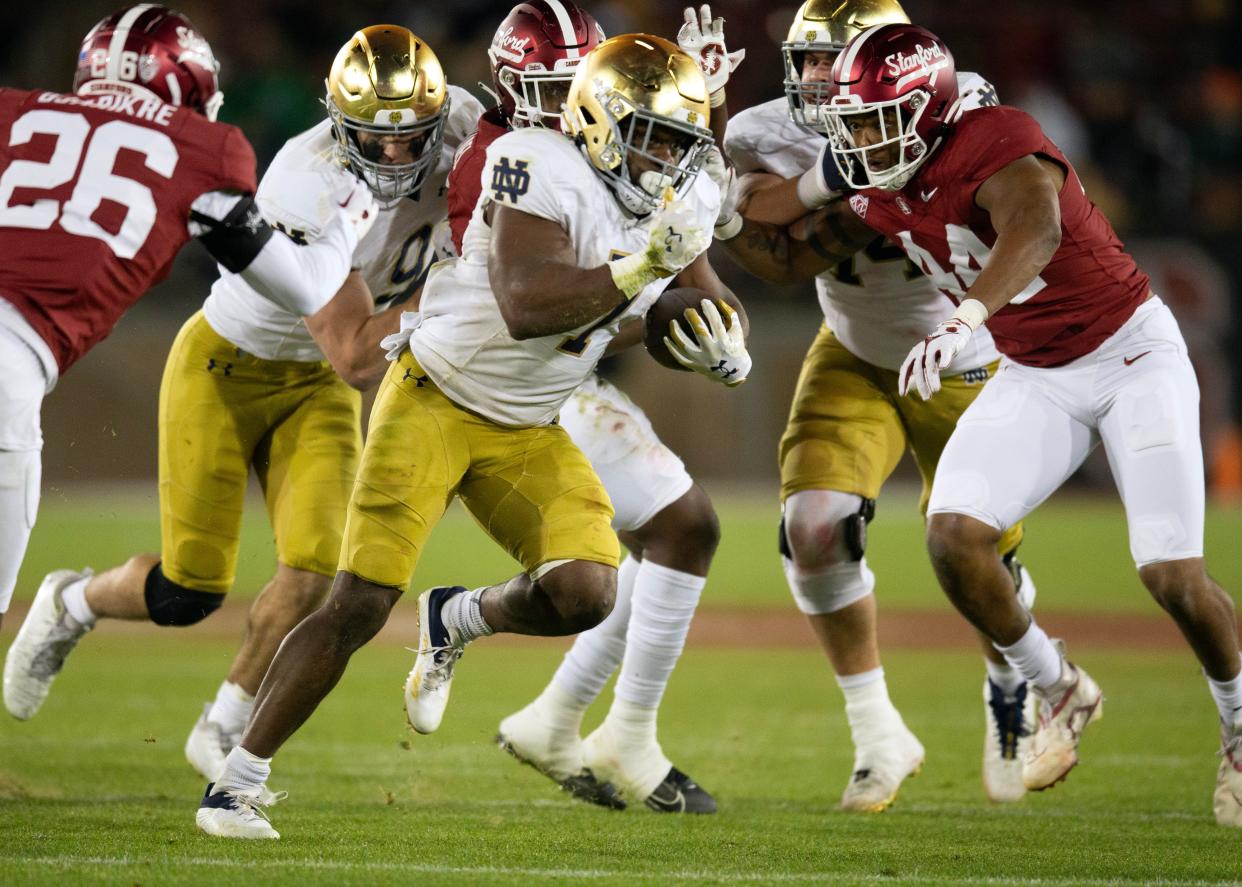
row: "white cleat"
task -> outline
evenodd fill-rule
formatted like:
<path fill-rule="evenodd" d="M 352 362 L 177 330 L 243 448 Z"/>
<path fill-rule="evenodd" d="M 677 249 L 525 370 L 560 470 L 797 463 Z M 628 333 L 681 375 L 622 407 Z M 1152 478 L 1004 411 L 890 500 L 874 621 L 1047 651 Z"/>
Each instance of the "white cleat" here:
<path fill-rule="evenodd" d="M 502 720 L 496 739 L 497 744 L 519 761 L 526 764 L 558 784 L 561 788 L 580 800 L 614 809 L 624 809 L 625 805 L 611 784 L 598 780 L 583 761 L 582 741 L 576 731 L 558 731 L 549 727 L 536 711 L 533 703 Z"/>
<path fill-rule="evenodd" d="M 448 702 L 456 661 L 462 657 L 463 647 L 453 644 L 439 613 L 446 600 L 467 590 L 463 586 L 433 588 L 419 595 L 419 644 L 414 665 L 406 680 L 404 694 L 408 722 L 416 732 L 428 735 L 438 729 Z"/>
<path fill-rule="evenodd" d="M 250 792 L 240 792 L 229 790 L 214 791 L 214 786 L 209 783 L 196 815 L 197 829 L 208 835 L 219 837 L 245 839 L 277 839 L 281 836 L 272 826 L 266 812 L 267 808 L 286 798 L 287 792 L 273 793 L 262 787 Z"/>
<path fill-rule="evenodd" d="M 81 572 L 61 570 L 48 574 L 40 585 L 27 616 L 6 655 L 3 679 L 4 704 L 12 716 L 20 720 L 28 720 L 36 714 L 47 697 L 52 683 L 63 667 L 65 659 L 77 643 L 91 628 L 76 621 L 67 611 L 62 600 L 63 591 L 69 584 L 93 574 L 89 569 Z"/>
<path fill-rule="evenodd" d="M 1027 794 L 1022 775 L 1023 761 L 1031 743 L 1036 727 L 1036 701 L 1027 684 L 1021 685 L 1013 699 L 1008 699 L 1000 688 L 986 677 L 983 692 L 985 707 L 985 742 L 982 764 L 982 778 L 987 798 L 996 803 L 1011 803 L 1022 799 Z"/>
<path fill-rule="evenodd" d="M 845 811 L 878 813 L 888 808 L 894 801 L 903 780 L 920 772 L 925 756 L 924 748 L 911 731 L 901 723 L 900 730 L 884 741 L 856 749 L 854 770 L 841 798 L 840 808 Z"/>
<path fill-rule="evenodd" d="M 1045 790 L 1064 780 L 1078 762 L 1077 748 L 1086 725 L 1102 718 L 1102 694 L 1097 684 L 1085 671 L 1066 661 L 1064 666 L 1072 672 L 1070 684 L 1049 699 L 1039 692 L 1038 726 L 1023 761 L 1022 777 L 1025 787 L 1031 791 Z"/>
<path fill-rule="evenodd" d="M 208 702 L 188 737 L 184 749 L 186 759 L 200 775 L 210 782 L 215 782 L 223 771 L 227 755 L 240 741 L 240 734 L 227 734 L 221 725 L 208 718 L 213 703 Z"/>
<path fill-rule="evenodd" d="M 1218 824 L 1227 827 L 1242 828 L 1242 733 L 1235 735 L 1231 731 L 1223 736 L 1220 754 L 1222 759 L 1218 770 L 1216 786 L 1213 797 L 1213 811 Z"/>
<path fill-rule="evenodd" d="M 583 759 L 588 771 L 615 788 L 621 802 L 639 803 L 656 812 L 710 814 L 717 812 L 716 801 L 708 792 L 672 764 L 655 741 L 645 748 L 624 747 L 609 728 L 607 719 L 583 741 Z"/>

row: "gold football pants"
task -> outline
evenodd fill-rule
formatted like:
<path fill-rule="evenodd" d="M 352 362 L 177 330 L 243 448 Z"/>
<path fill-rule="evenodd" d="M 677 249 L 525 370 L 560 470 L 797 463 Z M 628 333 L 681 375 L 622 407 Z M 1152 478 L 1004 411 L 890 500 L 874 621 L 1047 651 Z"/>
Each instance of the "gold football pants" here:
<path fill-rule="evenodd" d="M 199 591 L 226 593 L 235 579 L 243 504 L 250 467 L 254 468 L 262 487 L 280 562 L 294 568 L 334 576 L 339 555 L 346 508 L 361 449 L 361 397 L 324 362 L 270 361 L 248 355 L 216 333 L 200 311 L 184 325 L 171 348 L 162 381 L 159 405 L 159 463 L 163 572 L 173 582 Z"/>
<path fill-rule="evenodd" d="M 795 394 L 790 417 L 779 447 L 782 502 L 799 490 L 835 490 L 875 500 L 908 446 L 923 480 L 919 510 L 925 514 L 935 469 L 945 445 L 958 420 L 996 369 L 996 364 L 956 376 L 942 376 L 942 389 L 930 400 L 898 395 L 898 372 L 871 365 L 850 353 L 827 327 L 823 326 L 806 355 Z M 997 546 L 1003 554 L 1015 549 L 1022 539 L 1021 523 L 1007 530 Z"/>
<path fill-rule="evenodd" d="M 413 572 L 429 535 L 456 494 L 482 528 L 529 572 L 554 560 L 584 560 L 617 566 L 620 547 L 611 526 L 614 509 L 590 463 L 559 425 L 522 428 L 504 427 L 462 408 L 438 390 L 408 350 L 390 368 L 381 385 L 372 412 L 362 461 L 349 505 L 340 568 L 379 585 L 405 587 Z"/>

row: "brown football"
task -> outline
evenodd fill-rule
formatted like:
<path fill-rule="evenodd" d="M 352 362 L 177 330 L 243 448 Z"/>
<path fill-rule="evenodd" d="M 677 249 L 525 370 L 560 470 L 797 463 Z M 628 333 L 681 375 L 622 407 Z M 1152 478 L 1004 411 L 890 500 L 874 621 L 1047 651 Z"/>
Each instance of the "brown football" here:
<path fill-rule="evenodd" d="M 678 370 L 687 370 L 668 351 L 663 341 L 664 336 L 669 335 L 669 323 L 675 321 L 681 323 L 684 332 L 693 339 L 693 331 L 683 318 L 685 310 L 692 308 L 702 311 L 701 302 L 712 297 L 701 289 L 687 287 L 666 289 L 648 310 L 644 322 L 644 343 L 647 350 L 654 359 L 663 366 Z M 731 292 L 726 291 L 723 300 L 737 311 L 743 322 L 743 330 L 747 329 L 746 314 L 740 302 Z"/>

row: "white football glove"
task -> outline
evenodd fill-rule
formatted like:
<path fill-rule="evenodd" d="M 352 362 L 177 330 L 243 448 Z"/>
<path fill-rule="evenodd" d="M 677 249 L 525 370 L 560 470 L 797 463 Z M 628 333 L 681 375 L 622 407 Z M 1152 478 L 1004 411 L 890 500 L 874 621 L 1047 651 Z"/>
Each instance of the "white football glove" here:
<path fill-rule="evenodd" d="M 904 396 L 916 389 L 923 400 L 928 401 L 941 387 L 940 372 L 951 364 L 953 360 L 969 342 L 975 330 L 987 319 L 988 313 L 986 307 L 976 299 L 968 299 L 961 303 L 953 316 L 937 325 L 929 335 L 912 349 L 900 368 L 899 375 L 899 395 Z"/>
<path fill-rule="evenodd" d="M 648 222 L 649 239 L 647 247 L 642 251 L 607 263 L 617 289 L 631 298 L 653 281 L 674 275 L 686 267 L 710 245 L 710 235 L 699 223 L 692 208 L 684 201 L 670 200 L 652 214 Z"/>
<path fill-rule="evenodd" d="M 739 201 L 738 184 L 734 168 L 728 164 L 719 148 L 714 145 L 708 149 L 701 171 L 708 176 L 720 192 L 721 202 L 714 228 L 714 237 L 718 240 L 728 240 L 737 235 L 743 226 L 743 219 L 737 211 L 737 205 Z"/>
<path fill-rule="evenodd" d="M 724 33 L 724 20 L 721 16 L 713 20 L 709 4 L 703 4 L 697 14 L 692 6 L 684 9 L 684 23 L 678 32 L 677 42 L 680 49 L 697 61 L 706 78 L 711 107 L 720 107 L 725 98 L 724 90 L 731 74 L 743 60 L 746 53 L 745 49 L 729 53 L 726 47 Z"/>
<path fill-rule="evenodd" d="M 684 316 L 694 332 L 694 338 L 687 336 L 680 324 L 675 320 L 670 322 L 670 336 L 664 337 L 664 344 L 671 355 L 686 368 L 731 387 L 741 385 L 746 379 L 752 366 L 752 360 L 746 348 L 742 324 L 735 311 L 722 300 L 715 302 L 705 299 L 701 301 L 702 313 L 692 308 L 685 311 Z M 728 319 L 727 328 L 721 314 L 722 309 Z"/>

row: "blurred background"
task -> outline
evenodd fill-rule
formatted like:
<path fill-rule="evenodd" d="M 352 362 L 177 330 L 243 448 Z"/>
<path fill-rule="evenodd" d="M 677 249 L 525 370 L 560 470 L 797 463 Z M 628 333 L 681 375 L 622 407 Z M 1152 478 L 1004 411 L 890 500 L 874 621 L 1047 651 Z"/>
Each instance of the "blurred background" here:
<path fill-rule="evenodd" d="M 1204 442 L 1213 492 L 1222 500 L 1242 498 L 1242 441 L 1234 424 L 1242 409 L 1238 383 L 1240 340 L 1237 321 L 1242 283 L 1242 8 L 1228 0 L 1094 0 L 1004 0 L 998 3 L 908 0 L 908 15 L 946 39 L 961 70 L 976 70 L 995 83 L 1002 101 L 1031 111 L 1076 166 L 1088 189 L 1178 315 L 1199 371 L 1203 398 Z M 222 62 L 223 120 L 242 126 L 257 150 L 261 171 L 285 139 L 322 119 L 322 83 L 337 49 L 360 26 L 387 22 L 408 26 L 434 47 L 451 81 L 486 99 L 477 83 L 489 79 L 485 49 L 510 4 L 479 1 L 310 3 L 283 0 L 187 0 L 171 4 L 194 19 Z M 649 413 L 658 431 L 700 478 L 747 482 L 775 494 L 776 448 L 802 357 L 820 321 L 811 285 L 777 289 L 745 276 L 721 252 L 714 264 L 751 310 L 756 368 L 750 383 L 728 392 L 689 375 L 671 374 L 640 353 L 625 355 L 606 369 Z M 203 301 L 215 268 L 200 248 L 185 249 L 172 275 L 124 319 L 112 337 L 74 368 L 45 403 L 45 497 L 83 480 L 152 482 L 156 472 L 156 406 L 162 362 L 177 328 Z M 0 5 L 0 85 L 68 90 L 80 39 L 96 21 L 122 4 L 113 0 Z M 747 48 L 748 57 L 728 87 L 731 110 L 781 96 L 780 45 L 798 4 L 769 0 L 722 0 L 712 8 L 725 17 L 730 49 Z M 588 6 L 609 34 L 642 30 L 674 38 L 684 5 L 667 0 L 597 0 Z M 1077 483 L 1111 486 L 1103 460 L 1088 463 Z"/>

